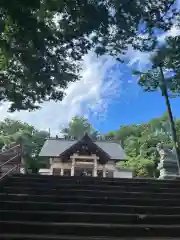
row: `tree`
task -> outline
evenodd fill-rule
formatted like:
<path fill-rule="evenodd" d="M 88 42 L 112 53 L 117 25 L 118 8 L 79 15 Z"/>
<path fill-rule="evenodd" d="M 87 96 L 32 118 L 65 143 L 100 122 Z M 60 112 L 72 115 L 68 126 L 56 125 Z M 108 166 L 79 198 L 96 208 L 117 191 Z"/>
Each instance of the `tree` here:
<path fill-rule="evenodd" d="M 166 145 L 169 149 L 173 149 L 172 137 L 171 139 L 170 134 L 169 122 L 167 112 L 159 118 L 152 118 L 149 122 L 136 125 L 136 124 L 120 126 L 120 129 L 115 131 L 110 131 L 110 136 L 113 132 L 114 135 L 118 136 L 117 140 L 121 141 L 121 136 L 123 140 L 123 146 L 125 153 L 127 157 L 127 161 L 123 165 L 122 167 L 133 168 L 137 176 L 146 176 L 153 177 L 151 176 L 158 177 L 159 175 L 159 170 L 157 170 L 157 166 L 160 158 L 158 151 L 156 149 L 158 143 L 162 143 Z M 180 127 L 179 120 L 176 118 L 175 122 L 178 139 L 180 139 Z M 118 163 L 118 166 L 122 166 L 122 163 Z"/>
<path fill-rule="evenodd" d="M 165 0 L 145 1 L 147 0 L 133 1 L 129 0 L 125 1 L 113 0 L 109 0 L 104 3 L 111 12 L 110 16 L 111 16 L 109 24 L 110 28 L 106 35 L 102 35 L 97 34 L 95 37 L 98 42 L 98 47 L 96 48 L 96 52 L 101 55 L 101 54 L 108 53 L 116 56 L 118 60 L 122 60 L 122 55 L 125 54 L 128 47 L 130 45 L 143 51 L 149 51 L 153 50 L 156 46 L 157 42 L 157 35 L 153 33 L 157 30 L 166 31 L 171 27 L 174 22 L 174 20 L 179 13 L 179 12 L 175 5 L 176 1 L 172 0 Z"/>
<path fill-rule="evenodd" d="M 47 132 L 43 131 L 39 131 L 37 130 L 32 126 L 26 123 L 23 123 L 19 121 L 8 119 L 3 120 L 5 121 L 0 122 L 0 145 L 1 149 L 4 145 L 10 146 L 12 143 L 21 144 L 23 149 L 23 155 L 25 166 L 26 169 L 30 168 L 33 172 L 37 172 L 39 168 L 43 163 L 39 157 L 39 153 L 43 145 L 45 140 L 48 136 L 49 135 Z"/>
<path fill-rule="evenodd" d="M 72 60 L 78 60 L 88 51 L 90 46 L 87 37 L 90 32 L 107 28 L 106 19 L 101 25 L 103 15 L 107 16 L 105 6 L 96 4 L 90 1 L 77 2 L 73 0 L 67 1 L 54 0 L 46 1 L 20 1 L 7 1 L 1 1 L 0 5 L 1 9 L 1 20 L 0 25 L 1 29 L 0 40 L 0 75 L 1 91 L 0 100 L 10 101 L 11 105 L 10 110 L 13 111 L 17 109 L 27 109 L 31 110 L 39 106 L 42 101 L 55 100 L 62 100 L 64 94 L 64 90 L 70 82 L 76 81 L 78 78 L 77 70 L 79 65 Z M 100 10 L 103 13 L 99 14 Z"/>
<path fill-rule="evenodd" d="M 154 177 L 155 175 L 154 166 L 154 162 L 152 160 L 144 158 L 139 157 L 135 157 L 133 158 L 129 158 L 128 161 L 121 163 L 123 162 L 118 163 L 117 167 L 123 167 L 128 168 L 134 171 L 134 175 L 136 176 L 147 177 Z"/>
<path fill-rule="evenodd" d="M 139 139 L 137 137 L 133 136 L 129 136 L 125 141 L 125 147 L 124 149 L 127 155 L 131 157 L 135 157 L 139 155 L 140 153 Z"/>
<path fill-rule="evenodd" d="M 125 147 L 125 142 L 128 137 L 133 137 L 131 136 L 138 137 L 140 136 L 142 131 L 141 132 L 141 128 L 142 126 L 134 124 L 132 125 L 124 125 L 120 126 L 120 129 L 116 131 L 112 131 L 106 134 L 105 136 L 110 137 L 115 140 L 119 140 L 121 145 L 123 146 L 121 147 Z"/>
<path fill-rule="evenodd" d="M 179 172 L 180 174 L 180 149 L 177 137 L 175 125 L 169 99 L 169 95 L 168 90 L 169 90 L 171 94 L 175 92 L 176 94 L 177 90 L 177 74 L 174 75 L 174 73 L 169 76 L 165 77 L 165 69 L 167 72 L 166 66 L 168 65 L 165 63 L 171 59 L 171 49 L 168 48 L 163 46 L 162 48 L 158 49 L 151 59 L 152 61 L 152 69 L 148 70 L 148 72 L 144 73 L 136 71 L 134 72 L 136 75 L 140 75 L 139 81 L 139 85 L 143 87 L 145 91 L 155 91 L 159 88 L 163 97 L 164 96 L 168 114 L 171 131 L 174 147 L 176 154 L 177 161 Z"/>
<path fill-rule="evenodd" d="M 178 96 L 180 96 L 180 36 L 175 36 L 177 37 L 168 37 L 166 40 L 166 49 L 168 56 L 166 59 L 165 66 L 167 69 L 171 69 L 173 71 L 174 75 L 172 79 L 171 90 Z M 179 27 L 180 27 L 180 16 L 179 18 L 179 26 L 178 25 L 177 23 L 177 27 Z"/>
<path fill-rule="evenodd" d="M 63 133 L 68 136 L 72 136 L 79 139 L 80 138 L 82 138 L 85 134 L 86 133 L 91 137 L 94 139 L 95 139 L 97 135 L 97 131 L 93 128 L 86 118 L 78 116 L 76 116 L 72 118 L 72 119 L 69 123 L 67 128 L 62 129 L 62 133 Z"/>
<path fill-rule="evenodd" d="M 64 94 L 64 90 L 70 82 L 76 81 L 79 77 L 78 73 L 80 66 L 79 61 L 92 47 L 98 55 L 109 53 L 116 56 L 125 53 L 129 44 L 132 44 L 137 37 L 138 28 L 140 23 L 145 23 L 145 30 L 150 34 L 153 28 L 169 29 L 172 23 L 172 17 L 165 17 L 168 11 L 176 0 L 156 0 L 152 1 L 146 0 L 123 1 L 115 0 L 102 1 L 96 0 L 89 1 L 89 0 L 80 1 L 76 0 L 48 0 L 26 1 L 20 0 L 16 1 L 4 0 L 0 4 L 1 9 L 0 32 L 0 86 L 1 88 L 0 101 L 9 101 L 11 104 L 10 111 L 25 109 L 32 110 L 38 108 L 43 101 L 56 100 L 54 101 L 62 100 Z"/>

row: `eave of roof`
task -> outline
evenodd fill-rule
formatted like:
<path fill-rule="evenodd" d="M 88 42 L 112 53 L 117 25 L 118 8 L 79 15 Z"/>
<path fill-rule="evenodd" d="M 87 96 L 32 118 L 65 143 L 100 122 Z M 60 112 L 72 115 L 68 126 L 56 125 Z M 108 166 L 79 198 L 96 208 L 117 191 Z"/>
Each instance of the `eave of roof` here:
<path fill-rule="evenodd" d="M 83 145 L 86 144 L 87 144 L 87 146 L 91 149 L 98 150 L 98 153 L 100 157 L 106 161 L 110 159 L 111 158 L 108 153 L 101 148 L 98 144 L 95 143 L 97 142 L 92 141 L 92 139 L 87 135 L 86 134 L 83 138 L 78 141 L 73 145 L 60 154 L 60 157 L 62 157 L 69 153 L 75 151 L 73 150 L 78 150 L 82 143 Z"/>

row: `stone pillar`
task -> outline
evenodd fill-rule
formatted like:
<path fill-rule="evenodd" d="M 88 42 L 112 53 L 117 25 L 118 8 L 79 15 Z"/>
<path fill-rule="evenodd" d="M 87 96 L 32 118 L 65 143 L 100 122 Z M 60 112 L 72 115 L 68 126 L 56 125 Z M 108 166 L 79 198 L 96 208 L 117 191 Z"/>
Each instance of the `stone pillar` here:
<path fill-rule="evenodd" d="M 97 177 L 97 160 L 98 159 L 94 158 L 94 162 L 93 173 L 93 177 Z"/>
<path fill-rule="evenodd" d="M 50 158 L 49 160 L 50 166 L 50 170 L 49 174 L 52 175 L 53 175 L 53 158 Z"/>
<path fill-rule="evenodd" d="M 106 165 L 103 165 L 103 178 L 107 177 L 106 176 Z"/>
<path fill-rule="evenodd" d="M 71 172 L 71 176 L 74 176 L 74 172 L 75 164 L 75 159 L 73 157 L 72 161 Z"/>
<path fill-rule="evenodd" d="M 61 168 L 61 170 L 60 175 L 63 176 L 64 174 L 64 168 Z"/>
<path fill-rule="evenodd" d="M 50 167 L 49 175 L 53 175 L 53 169 L 54 168 Z"/>
<path fill-rule="evenodd" d="M 54 164 L 53 163 L 53 158 L 50 158 L 49 161 L 50 165 Z"/>

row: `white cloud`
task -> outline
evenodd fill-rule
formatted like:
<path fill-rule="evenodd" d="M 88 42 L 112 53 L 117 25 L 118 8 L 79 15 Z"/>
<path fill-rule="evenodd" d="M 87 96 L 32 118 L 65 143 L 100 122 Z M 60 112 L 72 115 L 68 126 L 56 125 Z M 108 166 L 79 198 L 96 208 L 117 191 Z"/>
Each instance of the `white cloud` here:
<path fill-rule="evenodd" d="M 12 113 L 7 113 L 8 105 L 7 103 L 0 107 L 0 120 L 5 119 L 3 118 L 8 117 L 26 122 L 33 125 L 39 129 L 48 130 L 46 129 L 51 128 L 52 133 L 55 134 L 59 132 L 60 126 L 66 125 L 67 123 L 73 116 L 78 115 L 89 116 L 89 114 L 100 115 L 104 115 L 107 109 L 108 105 L 115 97 L 120 90 L 120 75 L 115 73 L 117 70 L 111 71 L 111 69 L 116 63 L 115 59 L 111 57 L 107 56 L 97 58 L 94 54 L 90 53 L 84 57 L 82 71 L 81 73 L 82 79 L 74 83 L 71 83 L 66 91 L 66 95 L 62 102 L 54 103 L 56 102 L 47 102 L 43 104 L 41 109 L 33 112 L 23 111 Z"/>
<path fill-rule="evenodd" d="M 128 50 L 125 56 L 128 61 L 128 66 L 133 68 L 134 70 L 134 68 L 140 71 L 143 71 L 151 64 L 150 57 L 151 56 L 149 52 L 143 52 L 136 50 L 134 50 L 132 46 L 129 46 Z"/>

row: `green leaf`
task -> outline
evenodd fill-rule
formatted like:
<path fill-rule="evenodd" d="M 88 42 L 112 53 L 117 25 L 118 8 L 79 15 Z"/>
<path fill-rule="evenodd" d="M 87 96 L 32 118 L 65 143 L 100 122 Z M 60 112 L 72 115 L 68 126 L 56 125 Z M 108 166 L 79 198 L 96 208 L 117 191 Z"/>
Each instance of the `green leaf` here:
<path fill-rule="evenodd" d="M 132 73 L 132 75 L 137 76 L 141 75 L 143 73 L 137 70 L 133 70 Z"/>

